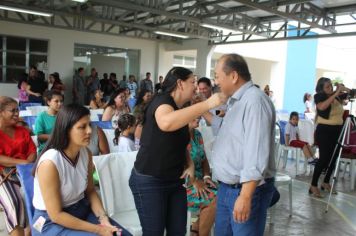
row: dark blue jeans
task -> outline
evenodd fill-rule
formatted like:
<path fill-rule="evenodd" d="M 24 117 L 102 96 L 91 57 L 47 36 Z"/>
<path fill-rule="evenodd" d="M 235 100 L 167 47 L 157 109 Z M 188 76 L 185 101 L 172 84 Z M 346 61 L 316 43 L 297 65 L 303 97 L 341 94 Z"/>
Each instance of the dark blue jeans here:
<path fill-rule="evenodd" d="M 88 232 L 69 229 L 55 223 L 51 221 L 46 211 L 40 210 L 35 209 L 33 220 L 34 223 L 41 216 L 45 218 L 46 220 L 41 233 L 35 229 L 31 225 L 32 236 L 41 236 L 46 235 L 51 236 L 55 235 L 68 236 L 93 236 L 97 234 Z M 92 212 L 88 200 L 85 198 L 78 202 L 62 210 L 76 217 L 91 223 L 96 224 L 100 224 L 97 218 Z M 122 229 L 122 236 L 130 236 L 132 235 L 116 222 L 110 219 L 111 224 L 118 227 L 118 228 Z"/>
<path fill-rule="evenodd" d="M 217 207 L 215 225 L 215 235 L 222 236 L 230 236 L 234 235 L 245 236 L 263 236 L 266 221 L 267 211 L 272 199 L 272 197 L 275 191 L 274 185 L 274 181 L 272 180 L 262 185 L 257 187 L 254 193 L 251 206 L 251 210 L 249 219 L 244 223 L 238 223 L 234 221 L 233 216 L 233 211 L 236 200 L 240 194 L 241 188 L 233 188 L 228 185 L 221 183 L 219 186 L 217 198 Z"/>
<path fill-rule="evenodd" d="M 133 169 L 129 181 L 129 185 L 133 194 L 136 206 L 140 220 L 143 232 L 143 236 L 160 236 L 164 234 L 164 230 L 166 229 L 167 236 L 184 236 L 186 232 L 187 214 L 187 202 L 186 191 L 183 186 L 184 180 L 179 179 L 171 180 L 167 180 L 138 173 L 135 169 Z"/>

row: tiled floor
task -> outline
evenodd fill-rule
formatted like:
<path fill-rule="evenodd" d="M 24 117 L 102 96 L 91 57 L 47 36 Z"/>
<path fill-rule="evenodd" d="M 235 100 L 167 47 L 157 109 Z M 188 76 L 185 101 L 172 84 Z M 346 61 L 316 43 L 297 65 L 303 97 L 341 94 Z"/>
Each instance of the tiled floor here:
<path fill-rule="evenodd" d="M 336 188 L 340 193 L 336 195 L 332 195 L 331 202 L 328 213 L 325 213 L 325 209 L 327 200 L 327 196 L 323 199 L 317 199 L 309 196 L 307 192 L 311 178 L 311 175 L 302 175 L 295 177 L 295 167 L 294 162 L 289 160 L 287 164 L 286 170 L 279 170 L 295 178 L 293 182 L 293 214 L 291 218 L 289 215 L 288 186 L 284 186 L 279 188 L 281 195 L 281 200 L 277 203 L 275 211 L 275 219 L 273 225 L 269 221 L 269 217 L 267 220 L 265 236 L 270 236 L 356 236 L 356 191 L 350 191 L 349 175 L 345 175 L 345 179 L 339 178 Z M 3 219 L 0 219 L 0 236 L 7 235 Z"/>

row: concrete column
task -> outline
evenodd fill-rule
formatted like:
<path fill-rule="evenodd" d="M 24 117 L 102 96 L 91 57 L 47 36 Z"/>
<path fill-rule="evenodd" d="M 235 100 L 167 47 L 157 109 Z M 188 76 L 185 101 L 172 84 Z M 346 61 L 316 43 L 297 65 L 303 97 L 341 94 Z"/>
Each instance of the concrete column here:
<path fill-rule="evenodd" d="M 208 45 L 207 41 L 203 42 L 202 41 L 200 45 L 197 45 L 197 49 L 196 66 L 196 73 L 198 76 L 199 77 L 206 77 L 210 78 L 211 56 L 212 57 L 215 47 L 215 45 Z"/>

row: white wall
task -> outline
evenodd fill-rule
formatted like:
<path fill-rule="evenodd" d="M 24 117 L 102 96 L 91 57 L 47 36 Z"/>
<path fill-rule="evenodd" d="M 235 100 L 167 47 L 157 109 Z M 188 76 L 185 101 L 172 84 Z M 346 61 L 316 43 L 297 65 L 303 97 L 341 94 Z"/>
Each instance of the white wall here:
<path fill-rule="evenodd" d="M 125 58 L 119 57 L 115 57 L 99 55 L 91 55 L 91 67 L 95 68 L 98 73 L 98 77 L 101 79 L 103 77 L 103 73 L 107 73 L 109 75 L 111 72 L 116 73 L 118 81 L 120 81 L 125 73 Z"/>
<path fill-rule="evenodd" d="M 53 28 L 25 24 L 0 21 L 0 34 L 15 36 L 28 37 L 32 38 L 45 39 L 49 40 L 48 61 L 48 70 L 50 73 L 56 71 L 60 74 L 67 88 L 65 96 L 69 98 L 65 101 L 71 100 L 71 92 L 73 71 L 73 64 L 74 44 L 77 43 L 112 47 L 123 48 L 137 49 L 141 50 L 140 59 L 140 77 L 144 77 L 144 75 L 147 71 L 151 71 L 153 75 L 157 74 L 155 70 L 156 69 L 155 62 L 156 52 L 155 50 L 157 42 L 148 40 L 138 39 L 123 37 L 76 31 Z M 0 84 L 0 95 L 17 96 L 17 89 L 15 84 Z"/>
<path fill-rule="evenodd" d="M 268 42 L 250 43 L 240 44 L 218 45 L 215 49 L 215 53 L 219 54 L 236 53 L 242 55 L 247 61 L 252 77 L 253 82 L 260 85 L 262 90 L 266 84 L 269 84 L 271 89 L 274 93 L 274 96 L 276 100 L 276 109 L 282 108 L 284 95 L 285 74 L 287 50 L 287 41 L 279 41 L 277 42 Z"/>

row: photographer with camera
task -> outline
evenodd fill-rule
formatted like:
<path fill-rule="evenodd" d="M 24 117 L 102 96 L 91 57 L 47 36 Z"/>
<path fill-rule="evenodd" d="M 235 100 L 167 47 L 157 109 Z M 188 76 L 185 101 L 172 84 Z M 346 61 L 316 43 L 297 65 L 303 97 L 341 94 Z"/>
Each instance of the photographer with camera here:
<path fill-rule="evenodd" d="M 343 107 L 343 103 L 349 96 L 354 94 L 354 90 L 347 89 L 343 84 L 336 84 L 336 91 L 333 91 L 332 81 L 328 78 L 322 77 L 318 81 L 316 87 L 316 94 L 314 95 L 314 99 L 316 106 L 316 123 L 317 125 L 315 133 L 315 140 L 319 147 L 319 159 L 315 167 L 309 193 L 318 198 L 322 198 L 323 197 L 320 192 L 318 186 L 318 181 L 323 169 L 327 169 L 324 181 L 321 185 L 321 189 L 329 192 L 331 191 L 331 187 L 329 183 L 332 172 L 335 167 L 336 158 L 333 158 L 333 152 L 337 144 L 338 138 L 343 126 L 343 116 L 344 112 Z M 336 195 L 336 190 L 332 192 Z"/>

